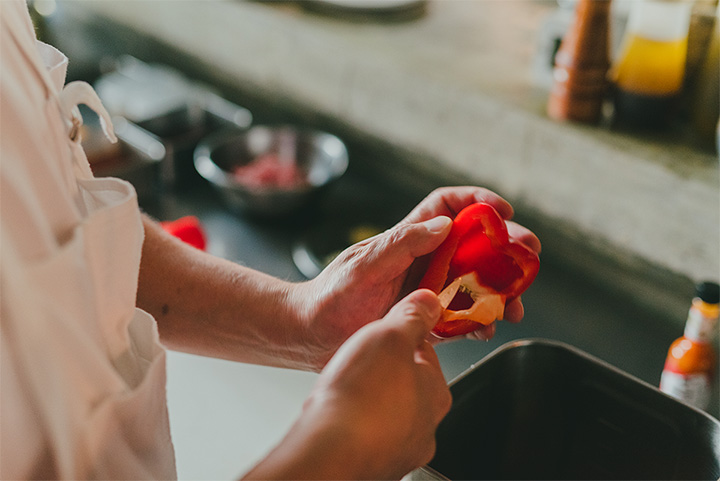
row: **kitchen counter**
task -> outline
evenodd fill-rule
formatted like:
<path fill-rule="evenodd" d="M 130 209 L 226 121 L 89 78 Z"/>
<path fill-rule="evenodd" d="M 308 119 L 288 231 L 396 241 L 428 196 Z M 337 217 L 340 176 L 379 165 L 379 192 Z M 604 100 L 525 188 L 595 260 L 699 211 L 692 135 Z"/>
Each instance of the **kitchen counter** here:
<path fill-rule="evenodd" d="M 350 142 L 355 140 L 375 149 L 369 161 L 404 184 L 430 178 L 436 183 L 474 183 L 495 189 L 515 204 L 521 220 L 541 234 L 546 257 L 573 263 L 662 311 L 679 311 L 695 281 L 720 278 L 720 189 L 717 155 L 711 150 L 696 147 L 679 133 L 632 135 L 609 128 L 552 122 L 544 113 L 547 91 L 532 81 L 540 27 L 557 4 L 553 1 L 429 1 L 424 17 L 405 22 L 349 20 L 310 13 L 294 2 L 217 1 L 205 2 L 65 2 L 64 13 L 77 22 L 92 22 L 98 17 L 104 35 L 114 28 L 131 29 L 135 35 L 102 46 L 126 51 L 146 59 L 171 63 L 193 75 L 222 86 L 246 102 L 259 119 L 269 111 L 291 112 L 304 122 L 324 125 Z M 392 156 L 392 165 L 381 160 Z"/>
<path fill-rule="evenodd" d="M 252 110 L 256 121 L 291 121 L 322 127 L 347 140 L 352 168 L 316 210 L 289 223 L 258 222 L 233 214 L 202 183 L 181 193 L 170 192 L 144 207 L 161 220 L 196 214 L 209 232 L 209 252 L 285 279 L 303 280 L 292 259 L 292 250 L 314 227 L 383 210 L 388 224 L 405 214 L 430 189 L 443 183 L 477 183 L 496 189 L 515 204 L 519 220 L 540 234 L 544 247 L 539 277 L 523 297 L 527 315 L 521 324 L 500 323 L 495 338 L 488 342 L 456 341 L 436 347 L 448 381 L 506 342 L 524 338 L 547 338 L 567 342 L 653 385 L 657 385 L 668 345 L 681 333 L 695 279 L 719 278 L 720 206 L 717 156 L 671 136 L 664 139 L 631 136 L 608 129 L 551 122 L 543 113 L 546 93 L 533 85 L 530 72 L 538 26 L 554 5 L 551 1 L 430 1 L 426 15 L 407 23 L 351 21 L 309 13 L 293 2 L 212 1 L 208 2 L 64 2 L 63 15 L 78 27 L 57 42 L 79 66 L 96 63 L 105 54 L 129 53 L 148 61 L 165 61 L 220 89 L 224 95 Z M 235 477 L 278 441 L 297 415 L 316 375 L 207 359 L 171 352 L 168 358 L 168 399 L 181 479 L 229 479 Z M 716 394 L 713 414 L 718 417 Z"/>

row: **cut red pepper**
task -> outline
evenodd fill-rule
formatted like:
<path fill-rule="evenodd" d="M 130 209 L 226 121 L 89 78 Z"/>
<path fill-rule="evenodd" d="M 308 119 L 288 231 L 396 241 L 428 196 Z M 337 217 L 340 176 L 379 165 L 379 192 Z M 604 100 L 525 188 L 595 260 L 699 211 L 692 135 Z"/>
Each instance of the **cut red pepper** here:
<path fill-rule="evenodd" d="M 204 251 L 206 248 L 206 236 L 202 225 L 197 217 L 193 216 L 186 216 L 173 221 L 166 221 L 160 222 L 161 227 L 167 232 L 188 244 Z"/>
<path fill-rule="evenodd" d="M 432 332 L 442 338 L 457 336 L 473 331 L 481 324 L 488 325 L 503 318 L 506 303 L 520 296 L 534 280 L 539 269 L 539 258 L 537 253 L 522 243 L 509 237 L 505 222 L 491 205 L 478 202 L 463 209 L 455 218 L 449 235 L 433 254 L 427 271 L 420 283 L 420 288 L 427 288 L 437 293 L 444 308 L 442 317 Z"/>

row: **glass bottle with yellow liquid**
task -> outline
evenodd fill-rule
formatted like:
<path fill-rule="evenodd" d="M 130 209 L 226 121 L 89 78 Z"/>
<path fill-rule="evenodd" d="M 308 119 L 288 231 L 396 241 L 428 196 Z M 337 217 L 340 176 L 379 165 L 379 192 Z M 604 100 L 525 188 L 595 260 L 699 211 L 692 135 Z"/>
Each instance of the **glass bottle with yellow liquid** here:
<path fill-rule="evenodd" d="M 618 121 L 635 126 L 653 128 L 666 124 L 672 113 L 672 107 L 683 87 L 687 54 L 688 34 L 692 9 L 692 0 L 634 0 L 632 4 L 625 33 L 619 53 L 611 68 L 610 77 L 614 85 L 615 116 Z"/>

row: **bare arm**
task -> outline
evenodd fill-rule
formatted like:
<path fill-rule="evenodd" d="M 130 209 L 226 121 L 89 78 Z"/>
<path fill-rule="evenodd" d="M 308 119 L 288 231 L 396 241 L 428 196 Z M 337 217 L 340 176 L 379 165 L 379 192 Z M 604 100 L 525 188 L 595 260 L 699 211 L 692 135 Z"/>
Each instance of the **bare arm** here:
<path fill-rule="evenodd" d="M 402 300 L 382 319 L 365 325 L 344 343 L 324 369 L 305 404 L 302 414 L 283 441 L 246 475 L 246 479 L 398 479 L 411 470 L 430 461 L 435 451 L 435 429 L 450 407 L 451 398 L 437 358 L 426 337 L 440 316 L 440 304 L 434 293 L 421 290 L 412 293 Z"/>
<path fill-rule="evenodd" d="M 302 314 L 302 303 L 295 302 L 294 291 L 298 286 L 205 253 L 185 244 L 164 232 L 153 220 L 144 217 L 145 233 L 136 305 L 152 314 L 156 318 L 163 343 L 172 349 L 231 360 L 259 364 L 306 369 L 316 369 L 316 363 L 313 359 L 313 345 L 308 336 Z"/>
<path fill-rule="evenodd" d="M 201 252 L 173 238 L 149 219 L 144 219 L 146 232 L 138 293 L 138 305 L 156 316 L 163 341 L 171 348 L 231 360 L 323 371 L 299 419 L 278 446 L 245 476 L 255 479 L 395 479 L 432 458 L 434 450 L 434 431 L 450 405 L 450 397 L 436 356 L 426 338 L 441 313 L 437 296 L 428 291 L 414 291 L 398 303 L 406 290 L 413 291 L 413 271 L 422 270 L 422 262 L 416 262 L 440 246 L 450 230 L 450 218 L 468 203 L 482 201 L 494 204 L 506 219 L 513 214 L 510 206 L 495 194 L 477 187 L 440 189 L 427 198 L 404 221 L 388 231 L 346 249 L 318 278 L 304 283 L 288 283 Z M 514 234 L 539 250 L 539 243 L 529 231 L 514 226 Z M 520 301 L 511 317 L 518 320 L 523 316 Z M 480 338 L 492 337 L 492 331 L 477 332 Z"/>
<path fill-rule="evenodd" d="M 150 219 L 144 219 L 146 232 L 138 293 L 138 305 L 156 316 L 163 341 L 171 348 L 215 357 L 271 365 L 323 370 L 298 419 L 286 437 L 245 476 L 250 479 L 374 479 L 399 478 L 408 471 L 428 461 L 434 452 L 434 431 L 450 404 L 450 397 L 436 356 L 425 338 L 439 316 L 439 301 L 430 291 L 418 291 L 397 305 L 384 319 L 368 323 L 353 335 L 350 331 L 338 338 L 350 337 L 325 367 L 326 348 L 307 347 L 307 329 L 302 314 L 306 305 L 323 305 L 322 301 L 306 302 L 313 290 L 311 283 L 291 284 L 206 254 L 168 235 Z M 418 230 L 428 232 L 422 225 Z"/>
<path fill-rule="evenodd" d="M 138 306 L 153 314 L 157 320 L 162 340 L 169 348 L 215 357 L 244 362 L 319 371 L 347 338 L 364 325 L 384 316 L 397 301 L 417 285 L 412 272 L 422 270 L 422 263 L 416 261 L 437 248 L 447 235 L 451 218 L 466 205 L 476 201 L 490 202 L 505 218 L 513 215 L 510 205 L 494 193 L 476 186 L 438 189 L 418 206 L 405 220 L 386 232 L 348 248 L 316 279 L 302 283 L 289 283 L 210 255 L 186 245 L 166 233 L 149 218 L 144 218 L 145 234 L 137 300 Z M 539 250 L 539 243 L 532 233 L 512 223 L 513 234 Z M 506 313 L 507 318 L 516 321 L 522 319 L 522 306 L 519 300 Z M 475 337 L 492 338 L 493 325 L 476 330 Z"/>

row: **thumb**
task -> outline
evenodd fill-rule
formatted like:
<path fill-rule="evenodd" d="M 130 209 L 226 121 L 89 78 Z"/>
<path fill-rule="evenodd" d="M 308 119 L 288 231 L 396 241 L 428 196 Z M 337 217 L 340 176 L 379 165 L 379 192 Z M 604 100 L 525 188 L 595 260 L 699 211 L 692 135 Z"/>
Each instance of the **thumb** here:
<path fill-rule="evenodd" d="M 403 223 L 399 224 L 392 229 L 390 239 L 400 248 L 404 250 L 410 255 L 415 258 L 431 253 L 443 242 L 449 233 L 453 221 L 449 217 L 440 215 L 419 223 Z"/>
<path fill-rule="evenodd" d="M 423 342 L 427 334 L 435 325 L 439 319 L 442 311 L 442 308 L 436 294 L 429 290 L 425 289 L 421 289 L 411 293 L 397 303 L 388 313 L 385 317 L 386 322 L 396 324 L 416 340 L 418 345 Z"/>
<path fill-rule="evenodd" d="M 445 239 L 450 231 L 452 220 L 445 216 L 438 216 L 420 223 L 400 223 L 382 235 L 375 238 L 372 248 L 376 250 L 377 260 L 382 263 L 384 272 L 390 272 L 397 273 L 405 271 L 417 258 L 433 252 Z"/>
<path fill-rule="evenodd" d="M 449 233 L 453 220 L 446 216 L 438 216 L 417 224 L 410 224 L 410 229 L 416 238 L 416 242 L 411 247 L 411 254 L 415 257 L 419 257 L 435 250 L 445 239 Z"/>

